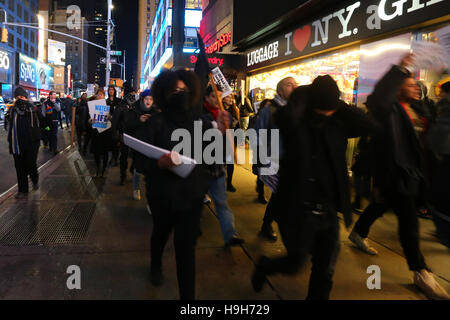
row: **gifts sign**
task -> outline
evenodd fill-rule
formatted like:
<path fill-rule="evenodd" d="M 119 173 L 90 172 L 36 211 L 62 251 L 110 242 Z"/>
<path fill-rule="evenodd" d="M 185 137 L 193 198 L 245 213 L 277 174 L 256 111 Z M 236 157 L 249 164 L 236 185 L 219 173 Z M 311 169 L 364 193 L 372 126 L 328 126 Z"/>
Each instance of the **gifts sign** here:
<path fill-rule="evenodd" d="M 91 119 L 95 120 L 92 125 L 92 127 L 97 129 L 100 133 L 110 128 L 111 127 L 111 123 L 108 119 L 110 108 L 106 103 L 105 99 L 90 101 L 88 103 Z"/>

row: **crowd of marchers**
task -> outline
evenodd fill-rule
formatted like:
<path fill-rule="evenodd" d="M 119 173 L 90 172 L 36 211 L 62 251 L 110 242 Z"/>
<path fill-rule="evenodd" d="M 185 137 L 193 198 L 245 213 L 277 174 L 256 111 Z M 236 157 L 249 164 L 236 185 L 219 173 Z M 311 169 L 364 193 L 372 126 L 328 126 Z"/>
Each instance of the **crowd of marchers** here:
<path fill-rule="evenodd" d="M 275 97 L 261 102 L 256 113 L 249 98 L 231 95 L 221 98 L 221 91 L 210 85 L 205 88 L 197 74 L 188 70 L 164 71 L 153 81 L 152 88 L 139 93 L 126 85 L 123 98 L 119 98 L 114 87 L 110 86 L 106 94 L 101 88 L 89 99 L 85 93 L 76 102 L 75 123 L 79 151 L 85 157 L 90 150 L 95 159 L 97 177 L 103 177 L 109 165 L 120 165 L 120 185 L 125 184 L 128 170 L 133 175 L 133 198 L 141 200 L 140 185 L 141 176 L 145 178 L 147 207 L 152 219 L 150 280 L 157 287 L 165 281 L 163 273 L 163 250 L 173 230 L 180 299 L 195 299 L 195 250 L 197 238 L 201 236 L 200 221 L 204 204 L 212 201 L 215 207 L 225 246 L 243 245 L 244 241 L 237 232 L 232 211 L 227 200 L 227 192 L 237 192 L 233 182 L 234 164 L 197 164 L 187 177 L 182 178 L 170 170 L 178 165 L 171 152 L 157 159 L 151 159 L 124 145 L 124 134 L 167 150 L 172 150 L 179 142 L 172 139 L 172 133 L 181 127 L 194 135 L 194 121 L 202 121 L 202 130 L 218 130 L 225 141 L 228 128 L 280 130 L 279 171 L 270 177 L 261 175 L 262 164 L 257 160 L 252 167 L 256 177 L 257 202 L 267 205 L 260 232 L 262 238 L 272 241 L 279 239 L 272 225 L 277 223 L 287 254 L 277 257 L 260 257 L 250 280 L 255 291 L 261 291 L 270 274 L 297 274 L 310 254 L 313 260 L 307 299 L 328 299 L 333 285 L 333 275 L 340 248 L 338 211 L 342 215 L 346 228 L 352 227 L 352 211 L 361 214 L 348 238 L 366 254 L 378 254 L 367 239 L 371 225 L 387 211 L 392 210 L 398 218 L 400 241 L 415 284 L 432 299 L 448 299 L 449 295 L 436 281 L 421 252 L 418 216 L 425 212 L 433 217 L 441 243 L 450 246 L 450 207 L 448 197 L 450 170 L 450 82 L 442 84 L 440 100 L 436 103 L 428 99 L 424 90 L 415 80 L 411 69 L 414 57 L 408 54 L 383 76 L 367 99 L 365 111 L 342 101 L 337 82 L 329 75 L 318 76 L 311 85 L 298 86 L 294 78 L 279 79 Z M 36 159 L 41 141 L 57 154 L 57 133 L 62 101 L 58 101 L 53 93 L 39 106 L 31 104 L 24 89 L 15 89 L 16 102 L 9 112 L 8 142 L 16 167 L 19 187 L 18 198 L 27 198 L 29 175 L 35 189 L 39 189 Z M 95 121 L 89 113 L 88 100 L 106 99 L 110 109 L 108 119 L 112 123 L 111 128 L 100 133 L 93 125 Z M 352 167 L 353 177 L 349 178 L 346 154 L 348 139 L 360 137 L 358 154 Z M 264 185 L 270 186 L 272 194 L 268 204 L 264 194 Z M 370 204 L 362 211 L 360 199 L 367 196 Z M 368 193 L 362 191 L 367 181 L 371 181 Z M 355 190 L 352 204 L 351 179 Z"/>

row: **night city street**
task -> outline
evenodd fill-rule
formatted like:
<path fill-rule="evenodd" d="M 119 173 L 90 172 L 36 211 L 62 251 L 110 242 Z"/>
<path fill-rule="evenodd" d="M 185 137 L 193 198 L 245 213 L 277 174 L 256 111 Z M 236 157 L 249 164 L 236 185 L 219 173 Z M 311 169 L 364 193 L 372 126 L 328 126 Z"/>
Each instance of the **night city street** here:
<path fill-rule="evenodd" d="M 249 317 L 276 319 L 307 309 L 334 313 L 338 309 L 317 307 L 311 300 L 367 301 L 371 304 L 419 300 L 450 300 L 450 0 L 293 0 L 285 1 L 253 0 L 0 0 L 0 301 L 22 300 L 140 300 L 150 304 L 148 309 L 166 319 Z M 367 304 L 374 315 L 387 309 Z M 393 309 L 414 312 L 410 305 Z M 427 306 L 430 315 L 440 312 Z"/>

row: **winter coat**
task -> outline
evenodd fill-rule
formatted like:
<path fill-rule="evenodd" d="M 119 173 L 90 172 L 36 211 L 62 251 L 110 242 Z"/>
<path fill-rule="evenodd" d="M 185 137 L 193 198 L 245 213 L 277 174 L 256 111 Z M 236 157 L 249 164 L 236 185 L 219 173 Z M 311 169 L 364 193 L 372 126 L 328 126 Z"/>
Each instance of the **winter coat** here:
<path fill-rule="evenodd" d="M 372 140 L 373 151 L 372 166 L 375 187 L 379 187 L 383 193 L 399 193 L 412 196 L 425 195 L 426 179 L 424 153 L 421 139 L 417 136 L 409 116 L 397 100 L 398 93 L 404 81 L 409 75 L 398 66 L 393 66 L 376 85 L 374 90 L 367 100 L 367 106 L 369 111 L 377 120 L 383 128 L 382 132 L 374 136 Z M 422 104 L 411 104 L 415 112 L 429 124 L 429 116 Z"/>
<path fill-rule="evenodd" d="M 87 101 L 81 101 L 77 104 L 75 117 L 76 123 L 76 128 L 78 132 L 87 132 L 92 130 L 92 128 L 89 122 L 90 117 L 88 103 L 87 105 Z"/>
<path fill-rule="evenodd" d="M 316 113 L 308 107 L 309 103 L 306 94 L 304 99 L 296 100 L 295 90 L 287 106 L 279 109 L 275 116 L 275 120 L 279 128 L 284 148 L 283 154 L 280 162 L 279 177 L 279 185 L 277 191 L 284 210 L 278 210 L 276 220 L 281 220 L 287 218 L 292 214 L 301 214 L 301 208 L 308 206 L 308 203 L 316 203 L 323 195 L 312 190 L 317 190 L 317 184 L 322 178 L 321 173 L 314 169 L 317 162 L 313 150 L 316 146 L 314 133 L 316 129 L 313 125 L 313 120 L 318 117 Z M 379 130 L 377 122 L 368 115 L 358 108 L 352 107 L 341 101 L 335 113 L 327 119 L 321 130 L 328 157 L 329 171 L 332 177 L 333 192 L 335 196 L 333 203 L 326 203 L 339 212 L 343 213 L 345 225 L 350 226 L 352 222 L 352 213 L 350 203 L 349 178 L 346 160 L 347 140 Z"/>
<path fill-rule="evenodd" d="M 92 131 L 91 141 L 91 145 L 90 149 L 91 153 L 103 154 L 108 152 L 113 151 L 114 145 L 112 131 L 112 129 L 110 128 L 100 133 L 96 128 L 93 128 Z M 113 115 L 111 113 L 113 108 L 110 106 L 111 101 L 106 100 L 106 102 L 110 107 L 109 115 Z M 89 114 L 89 119 L 91 118 Z"/>
<path fill-rule="evenodd" d="M 140 117 L 144 114 L 143 107 L 140 105 L 143 103 L 140 99 L 131 106 L 127 112 L 125 119 L 124 133 L 125 133 L 139 140 L 144 140 L 144 136 L 146 132 L 146 123 L 141 122 Z M 133 166 L 137 172 L 142 173 L 144 172 L 144 168 L 146 156 L 145 156 L 134 150 L 132 150 L 131 155 L 133 159 Z M 160 112 L 153 106 L 148 113 L 152 116 Z"/>
<path fill-rule="evenodd" d="M 48 99 L 43 104 L 42 109 L 42 113 L 45 118 L 45 126 L 49 126 L 51 125 L 53 121 L 58 121 L 60 117 L 61 107 L 60 103 L 56 100 L 55 103 Z"/>
<path fill-rule="evenodd" d="M 145 158 L 145 171 L 147 186 L 147 193 L 150 198 L 149 203 L 154 199 L 162 204 L 167 208 L 174 211 L 185 211 L 189 210 L 200 201 L 202 200 L 208 189 L 208 175 L 203 164 L 196 165 L 194 169 L 187 178 L 182 178 L 169 170 L 159 168 L 156 159 Z M 154 115 L 146 122 L 142 131 L 142 140 L 148 143 L 167 150 L 171 150 L 179 143 L 176 141 L 171 141 L 171 136 L 174 130 L 178 128 L 174 123 L 167 119 L 165 114 L 162 112 Z M 205 124 L 204 129 L 212 126 L 209 124 Z M 192 153 L 194 147 L 192 144 Z"/>
<path fill-rule="evenodd" d="M 7 138 L 9 146 L 10 155 L 14 153 L 13 143 L 16 147 L 20 147 L 18 153 L 21 154 L 20 149 L 27 149 L 35 146 L 39 146 L 41 137 L 41 129 L 43 124 L 44 118 L 38 109 L 29 102 L 18 99 L 15 104 L 9 111 L 10 124 L 8 127 L 8 134 Z"/>

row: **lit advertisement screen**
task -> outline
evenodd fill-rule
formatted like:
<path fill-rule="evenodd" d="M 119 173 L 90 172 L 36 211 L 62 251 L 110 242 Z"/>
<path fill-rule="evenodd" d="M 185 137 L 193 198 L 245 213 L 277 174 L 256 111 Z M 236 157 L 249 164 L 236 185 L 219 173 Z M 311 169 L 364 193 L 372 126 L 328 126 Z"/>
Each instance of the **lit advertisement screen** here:
<path fill-rule="evenodd" d="M 185 12 L 185 27 L 189 27 L 200 28 L 200 23 L 202 19 L 202 11 L 200 10 L 194 10 L 186 9 Z M 168 10 L 168 25 L 171 26 L 172 24 L 172 10 L 170 7 Z"/>

